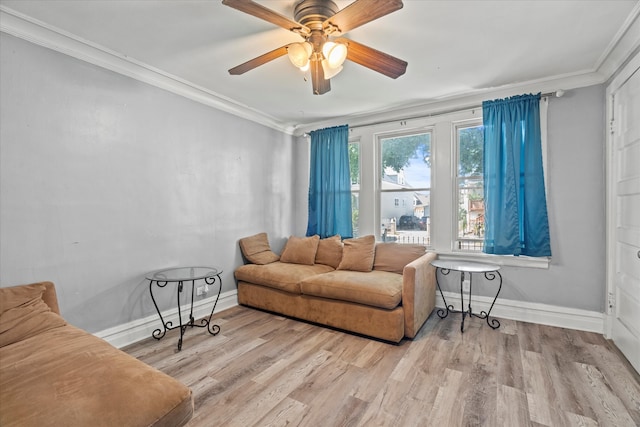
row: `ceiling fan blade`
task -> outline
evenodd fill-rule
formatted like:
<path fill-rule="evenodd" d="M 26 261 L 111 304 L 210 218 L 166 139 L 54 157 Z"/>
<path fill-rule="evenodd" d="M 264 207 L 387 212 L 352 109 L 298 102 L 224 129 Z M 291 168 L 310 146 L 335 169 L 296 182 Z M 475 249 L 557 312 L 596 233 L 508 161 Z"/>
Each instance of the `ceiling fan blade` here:
<path fill-rule="evenodd" d="M 395 79 L 402 75 L 406 72 L 407 62 L 385 53 L 345 38 L 339 38 L 334 41 L 347 44 L 347 59 L 378 72 Z"/>
<path fill-rule="evenodd" d="M 306 35 L 310 34 L 310 29 L 302 24 L 294 21 L 278 13 L 251 0 L 222 0 L 222 4 L 226 5 L 235 9 L 256 17 L 291 31 Z"/>
<path fill-rule="evenodd" d="M 324 71 L 320 60 L 313 60 L 311 63 L 311 71 L 313 94 L 316 95 L 321 95 L 331 90 L 330 80 L 324 78 Z"/>
<path fill-rule="evenodd" d="M 342 34 L 402 8 L 403 4 L 402 0 L 357 0 L 352 3 L 329 18 L 323 24 L 323 29 L 334 28 Z"/>
<path fill-rule="evenodd" d="M 233 68 L 229 69 L 229 73 L 232 75 L 239 75 L 244 73 L 264 64 L 287 54 L 287 49 L 288 45 L 285 45 L 250 60 Z"/>

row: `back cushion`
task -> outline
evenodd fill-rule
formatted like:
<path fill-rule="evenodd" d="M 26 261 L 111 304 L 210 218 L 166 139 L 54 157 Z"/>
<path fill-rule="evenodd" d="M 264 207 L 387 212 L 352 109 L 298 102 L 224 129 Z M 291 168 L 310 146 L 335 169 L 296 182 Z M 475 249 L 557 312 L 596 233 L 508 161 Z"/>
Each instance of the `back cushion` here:
<path fill-rule="evenodd" d="M 4 288 L 0 288 L 0 348 L 34 336 L 51 329 L 66 325 L 66 321 L 56 313 L 52 312 L 42 298 L 45 288 L 41 283 Z"/>
<path fill-rule="evenodd" d="M 400 274 L 403 274 L 403 267 L 426 253 L 426 247 L 419 245 L 414 245 L 391 243 L 377 243 L 375 251 L 375 257 L 373 269 L 375 270 L 393 272 Z"/>
<path fill-rule="evenodd" d="M 375 238 L 373 235 L 363 236 L 363 237 L 344 240 L 343 254 L 342 259 L 338 267 L 338 270 L 345 270 L 366 272 L 371 271 L 374 263 L 375 245 Z"/>
<path fill-rule="evenodd" d="M 333 267 L 334 269 L 338 267 L 342 259 L 343 247 L 340 234 L 331 237 L 319 240 L 315 263 L 326 265 Z"/>
<path fill-rule="evenodd" d="M 307 237 L 302 237 L 290 236 L 281 255 L 280 262 L 308 265 L 313 265 L 315 262 L 316 255 L 320 238 L 318 235 Z"/>
<path fill-rule="evenodd" d="M 267 235 L 266 233 L 260 233 L 255 235 L 240 239 L 239 244 L 242 252 L 244 256 L 250 263 L 263 265 L 271 263 L 279 260 L 278 255 L 271 251 Z"/>

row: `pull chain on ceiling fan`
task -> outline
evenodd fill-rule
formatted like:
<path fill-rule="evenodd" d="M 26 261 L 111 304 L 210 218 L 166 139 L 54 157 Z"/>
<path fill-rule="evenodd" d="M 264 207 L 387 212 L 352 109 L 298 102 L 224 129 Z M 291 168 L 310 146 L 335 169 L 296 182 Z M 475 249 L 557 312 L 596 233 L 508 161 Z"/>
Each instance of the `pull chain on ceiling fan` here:
<path fill-rule="evenodd" d="M 332 0 L 301 0 L 294 6 L 294 21 L 251 0 L 222 0 L 223 4 L 274 24 L 300 35 L 305 41 L 283 46 L 252 59 L 229 70 L 231 75 L 239 75 L 287 54 L 294 65 L 304 71 L 310 70 L 314 95 L 321 95 L 331 90 L 330 79 L 341 71 L 343 62 L 349 60 L 394 79 L 404 74 L 407 66 L 407 62 L 344 37 L 333 38 L 402 8 L 402 0 L 357 0 L 340 11 Z"/>

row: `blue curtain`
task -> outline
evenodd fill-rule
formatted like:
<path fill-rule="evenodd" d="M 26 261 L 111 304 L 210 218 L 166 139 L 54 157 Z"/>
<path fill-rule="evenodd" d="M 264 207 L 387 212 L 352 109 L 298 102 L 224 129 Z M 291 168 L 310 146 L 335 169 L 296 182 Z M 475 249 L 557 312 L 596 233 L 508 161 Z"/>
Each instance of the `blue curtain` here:
<path fill-rule="evenodd" d="M 540 94 L 515 96 L 507 99 L 483 102 L 484 150 L 485 241 L 483 251 L 490 254 L 511 255 L 524 255 L 536 257 L 551 256 L 550 242 L 542 157 L 539 108 Z"/>
<path fill-rule="evenodd" d="M 348 125 L 311 131 L 311 153 L 308 219 L 307 236 L 318 234 L 322 238 L 328 237 L 339 234 L 344 238 L 352 238 L 351 188 L 348 146 Z"/>

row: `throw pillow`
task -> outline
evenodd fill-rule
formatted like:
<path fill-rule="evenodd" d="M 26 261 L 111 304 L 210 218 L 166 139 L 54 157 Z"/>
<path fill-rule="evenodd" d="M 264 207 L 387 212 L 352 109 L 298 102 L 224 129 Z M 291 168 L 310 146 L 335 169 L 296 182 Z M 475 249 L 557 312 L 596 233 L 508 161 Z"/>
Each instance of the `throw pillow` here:
<path fill-rule="evenodd" d="M 375 251 L 375 256 L 373 269 L 376 270 L 392 272 L 402 274 L 405 266 L 416 259 L 425 254 L 426 250 L 424 246 L 418 245 L 401 244 L 393 243 L 377 243 Z"/>
<path fill-rule="evenodd" d="M 43 301 L 42 296 L 45 289 L 43 284 L 36 283 L 30 285 L 0 288 L 0 348 L 31 337 L 51 329 L 66 325 L 66 321 L 56 313 L 52 312 L 47 304 Z"/>
<path fill-rule="evenodd" d="M 321 264 L 330 266 L 334 268 L 338 267 L 342 258 L 343 246 L 340 234 L 331 237 L 319 240 L 315 261 L 316 264 Z"/>
<path fill-rule="evenodd" d="M 337 269 L 340 270 L 346 270 L 366 272 L 371 271 L 373 267 L 375 251 L 375 238 L 373 235 L 363 236 L 363 237 L 344 240 L 343 254 L 342 259 Z"/>
<path fill-rule="evenodd" d="M 268 241 L 267 233 L 260 233 L 255 235 L 240 239 L 239 244 L 242 252 L 244 256 L 250 263 L 262 265 L 271 263 L 279 260 L 278 255 L 272 252 Z"/>
<path fill-rule="evenodd" d="M 280 262 L 308 265 L 313 265 L 315 261 L 318 245 L 320 238 L 318 235 L 307 237 L 302 237 L 290 236 L 281 255 Z"/>

